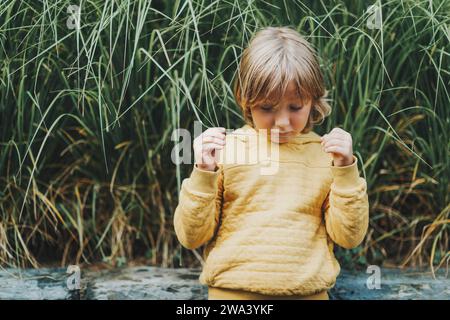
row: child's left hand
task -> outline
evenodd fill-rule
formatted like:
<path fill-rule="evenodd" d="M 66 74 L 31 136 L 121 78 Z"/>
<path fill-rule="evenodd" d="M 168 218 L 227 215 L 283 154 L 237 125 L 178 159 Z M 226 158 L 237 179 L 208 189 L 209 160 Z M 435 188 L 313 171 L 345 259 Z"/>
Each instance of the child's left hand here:
<path fill-rule="evenodd" d="M 353 161 L 352 136 L 349 133 L 340 128 L 335 127 L 327 134 L 321 137 L 322 142 L 321 143 L 323 150 L 328 153 L 331 153 L 333 158 L 333 165 L 339 167 L 351 165 Z"/>

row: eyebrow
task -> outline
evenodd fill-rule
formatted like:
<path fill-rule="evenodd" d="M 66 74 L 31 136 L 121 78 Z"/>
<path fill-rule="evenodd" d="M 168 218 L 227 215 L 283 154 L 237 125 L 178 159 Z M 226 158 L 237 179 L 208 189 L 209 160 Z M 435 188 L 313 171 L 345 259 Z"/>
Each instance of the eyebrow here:
<path fill-rule="evenodd" d="M 268 106 L 275 108 L 279 108 L 274 104 L 276 103 L 270 102 L 263 102 L 256 104 L 261 107 Z M 304 103 L 302 102 L 300 103 L 296 103 L 292 102 L 288 104 L 288 107 L 303 107 L 304 105 Z"/>

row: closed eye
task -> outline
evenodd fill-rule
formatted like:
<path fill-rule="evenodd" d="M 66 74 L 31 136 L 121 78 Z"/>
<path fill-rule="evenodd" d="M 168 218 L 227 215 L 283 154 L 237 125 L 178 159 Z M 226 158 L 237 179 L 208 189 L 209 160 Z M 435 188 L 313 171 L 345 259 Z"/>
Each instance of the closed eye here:
<path fill-rule="evenodd" d="M 304 107 L 300 107 L 295 105 L 290 105 L 290 110 L 293 111 L 298 111 L 302 109 Z"/>
<path fill-rule="evenodd" d="M 273 111 L 273 107 L 268 105 L 264 105 L 266 106 L 261 106 L 261 110 L 265 112 L 271 112 Z"/>

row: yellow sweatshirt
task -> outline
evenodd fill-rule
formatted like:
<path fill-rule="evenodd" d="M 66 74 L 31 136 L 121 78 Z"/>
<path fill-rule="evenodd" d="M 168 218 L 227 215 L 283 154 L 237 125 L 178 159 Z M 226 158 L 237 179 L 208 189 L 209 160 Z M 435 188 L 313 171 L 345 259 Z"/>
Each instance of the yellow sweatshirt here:
<path fill-rule="evenodd" d="M 322 151 L 320 136 L 312 131 L 301 135 L 298 139 L 279 145 L 277 158 L 260 157 L 256 163 L 225 161 L 230 154 L 250 154 L 256 150 L 257 143 L 246 133 L 257 132 L 252 127 L 245 125 L 226 137 L 226 145 L 220 156 L 223 161 L 216 172 L 205 171 L 194 167 L 190 177 L 183 180 L 178 205 L 174 214 L 174 228 L 178 239 L 185 248 L 194 249 L 206 244 L 203 254 L 205 262 L 199 279 L 200 283 L 213 287 L 244 290 L 267 295 L 310 295 L 332 288 L 340 271 L 340 267 L 333 253 L 334 243 L 348 249 L 358 246 L 362 241 L 368 229 L 369 207 L 366 181 L 359 175 L 357 158 L 353 155 L 354 163 L 345 167 L 333 167 L 331 155 Z M 261 167 L 266 165 L 277 164 L 277 173 L 270 175 L 261 174 Z M 266 141 L 270 145 L 274 142 Z"/>

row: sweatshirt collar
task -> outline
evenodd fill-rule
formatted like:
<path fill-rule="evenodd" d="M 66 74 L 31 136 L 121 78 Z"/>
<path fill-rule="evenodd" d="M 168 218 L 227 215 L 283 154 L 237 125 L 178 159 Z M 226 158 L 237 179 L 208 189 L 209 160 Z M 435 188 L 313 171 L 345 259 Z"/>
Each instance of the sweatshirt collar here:
<path fill-rule="evenodd" d="M 280 146 L 291 145 L 301 145 L 316 142 L 321 143 L 321 137 L 312 130 L 306 133 L 302 133 L 290 139 L 288 142 L 280 144 Z M 248 142 L 251 135 L 258 135 L 258 131 L 254 128 L 247 124 L 246 124 L 240 128 L 228 133 L 228 134 L 235 135 L 240 140 L 244 142 Z"/>

